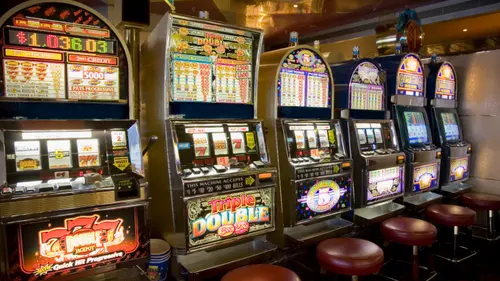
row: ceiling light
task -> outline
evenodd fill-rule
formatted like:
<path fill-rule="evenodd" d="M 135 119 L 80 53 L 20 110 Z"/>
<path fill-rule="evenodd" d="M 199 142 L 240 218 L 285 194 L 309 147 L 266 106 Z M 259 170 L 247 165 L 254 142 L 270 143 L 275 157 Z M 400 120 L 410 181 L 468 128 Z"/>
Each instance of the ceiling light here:
<path fill-rule="evenodd" d="M 293 5 L 294 8 L 298 8 L 298 5 L 296 4 Z"/>
<path fill-rule="evenodd" d="M 463 29 L 463 32 L 467 32 L 469 30 L 467 29 Z"/>

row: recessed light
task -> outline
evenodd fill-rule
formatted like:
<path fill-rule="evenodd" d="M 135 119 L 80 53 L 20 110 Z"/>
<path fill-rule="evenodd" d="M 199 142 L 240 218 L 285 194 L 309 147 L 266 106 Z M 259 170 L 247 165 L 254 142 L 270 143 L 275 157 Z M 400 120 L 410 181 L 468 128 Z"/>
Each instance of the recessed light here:
<path fill-rule="evenodd" d="M 467 29 L 463 29 L 463 32 L 467 32 L 469 30 Z"/>
<path fill-rule="evenodd" d="M 293 5 L 294 8 L 298 8 L 298 5 L 296 4 Z"/>

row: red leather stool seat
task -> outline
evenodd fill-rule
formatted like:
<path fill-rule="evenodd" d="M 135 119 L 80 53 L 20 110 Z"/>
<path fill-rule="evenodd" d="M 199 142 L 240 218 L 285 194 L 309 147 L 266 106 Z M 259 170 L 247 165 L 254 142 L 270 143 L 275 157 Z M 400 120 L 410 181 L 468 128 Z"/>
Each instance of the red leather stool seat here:
<path fill-rule="evenodd" d="M 495 195 L 491 194 L 481 193 L 467 193 L 462 196 L 462 200 L 463 204 L 467 206 L 467 207 L 486 210 L 500 210 L 500 196 Z"/>
<path fill-rule="evenodd" d="M 384 260 L 384 254 L 381 248 L 375 244 L 369 241 L 355 238 L 333 238 L 321 242 L 317 247 L 316 255 L 319 263 L 322 268 L 330 272 L 346 275 L 355 275 L 355 276 L 372 274 L 378 272 L 383 264 Z"/>
<path fill-rule="evenodd" d="M 381 223 L 381 232 L 386 240 L 405 245 L 416 246 L 423 246 L 430 245 L 435 242 L 437 234 L 437 228 L 432 224 L 421 219 L 402 217 L 395 218 L 391 218 Z"/>
<path fill-rule="evenodd" d="M 274 265 L 264 264 L 257 264 L 255 265 L 250 265 L 237 268 L 231 271 L 224 275 L 221 281 L 286 281 L 301 281 L 297 274 L 290 270 L 286 268 Z"/>
<path fill-rule="evenodd" d="M 468 208 L 454 205 L 444 204 L 435 204 L 427 207 L 426 212 L 428 217 L 432 222 L 446 226 L 452 227 L 454 226 L 465 227 L 473 225 L 475 222 L 476 216 L 476 212 Z"/>

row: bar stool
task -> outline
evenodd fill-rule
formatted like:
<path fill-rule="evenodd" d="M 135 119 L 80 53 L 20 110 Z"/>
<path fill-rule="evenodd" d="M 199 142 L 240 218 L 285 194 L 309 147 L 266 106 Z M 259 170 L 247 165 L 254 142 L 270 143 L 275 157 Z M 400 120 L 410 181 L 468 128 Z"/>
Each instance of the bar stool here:
<path fill-rule="evenodd" d="M 459 246 L 458 241 L 459 227 L 470 227 L 475 223 L 476 217 L 476 212 L 468 208 L 454 205 L 444 204 L 435 204 L 427 207 L 426 212 L 428 219 L 435 224 L 453 228 L 453 239 L 451 256 L 446 251 L 434 255 L 438 257 L 454 263 L 461 262 L 476 255 L 476 251 L 469 249 L 464 246 Z M 458 253 L 459 249 L 462 253 Z"/>
<path fill-rule="evenodd" d="M 231 271 L 224 275 L 221 281 L 279 281 L 301 281 L 297 274 L 290 270 L 286 268 L 280 266 L 265 264 L 257 264 L 255 265 L 249 265 L 237 268 Z"/>
<path fill-rule="evenodd" d="M 320 265 L 322 272 L 330 272 L 345 275 L 351 275 L 353 281 L 358 281 L 358 276 L 365 275 L 370 275 L 378 272 L 383 264 L 384 260 L 384 254 L 381 248 L 375 244 L 369 241 L 355 238 L 334 238 L 325 240 L 318 244 L 316 253 L 317 259 Z"/>
<path fill-rule="evenodd" d="M 497 232 L 495 222 L 495 214 L 500 208 L 500 196 L 495 195 L 491 194 L 481 193 L 465 193 L 461 198 L 462 203 L 466 206 L 473 209 L 477 209 L 487 211 L 488 218 L 486 231 L 487 229 L 486 237 L 475 235 L 473 236 L 475 237 L 488 240 L 489 241 L 495 241 L 500 239 L 500 234 Z"/>
<path fill-rule="evenodd" d="M 419 246 L 431 246 L 436 241 L 437 233 L 436 227 L 430 223 L 420 219 L 404 217 L 398 217 L 386 220 L 381 223 L 381 233 L 386 242 L 392 242 L 413 247 L 412 273 L 411 280 L 415 281 L 419 281 L 419 274 L 420 268 L 428 274 L 425 276 L 424 280 L 429 280 L 437 276 L 436 271 L 430 271 L 429 269 L 419 265 L 418 258 Z M 385 264 L 381 274 L 391 280 L 400 280 L 390 276 L 390 272 L 385 273 L 385 268 L 391 263 L 389 262 Z M 402 280 L 409 280 L 408 276 L 404 276 Z"/>

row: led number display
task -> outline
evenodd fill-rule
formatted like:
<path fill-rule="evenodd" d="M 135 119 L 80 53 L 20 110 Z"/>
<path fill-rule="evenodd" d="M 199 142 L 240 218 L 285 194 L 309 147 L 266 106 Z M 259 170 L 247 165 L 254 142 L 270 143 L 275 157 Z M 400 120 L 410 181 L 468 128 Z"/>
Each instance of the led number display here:
<path fill-rule="evenodd" d="M 90 38 L 77 37 L 73 36 L 29 31 L 17 29 L 9 29 L 7 31 L 7 44 L 32 47 L 37 48 L 42 48 L 71 51 L 107 54 L 114 54 L 115 50 L 114 41 Z"/>

